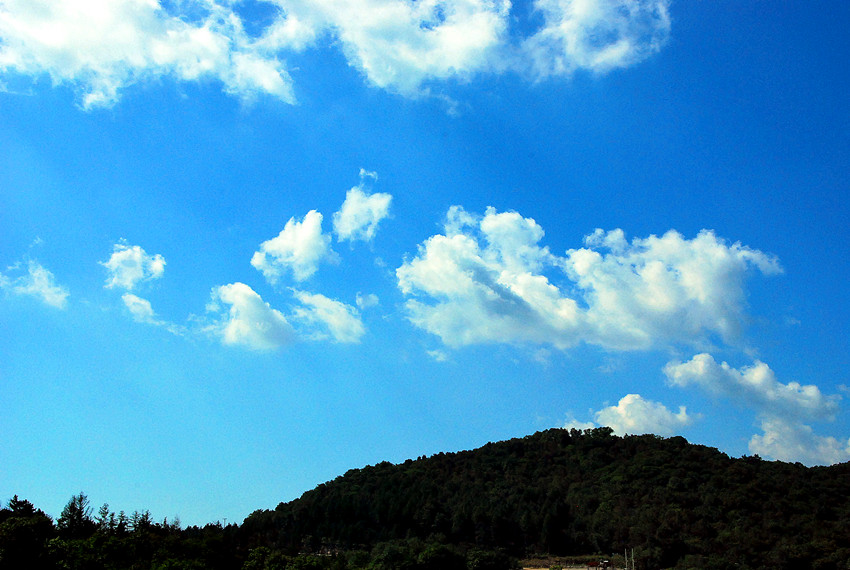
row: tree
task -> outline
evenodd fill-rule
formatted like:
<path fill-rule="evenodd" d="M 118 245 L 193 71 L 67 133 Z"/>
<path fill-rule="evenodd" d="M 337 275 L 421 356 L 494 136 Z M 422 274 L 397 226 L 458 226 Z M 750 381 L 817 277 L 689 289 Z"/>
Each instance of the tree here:
<path fill-rule="evenodd" d="M 118 522 L 115 513 L 110 511 L 108 503 L 104 503 L 99 509 L 95 520 L 97 525 L 98 532 L 109 535 L 113 534 L 115 532 Z"/>
<path fill-rule="evenodd" d="M 9 502 L 8 509 L 0 509 L 0 568 L 44 568 L 48 566 L 46 551 L 46 544 L 53 537 L 55 532 L 51 518 L 39 509 L 35 509 L 29 501 L 20 500 L 15 496 Z"/>
<path fill-rule="evenodd" d="M 32 503 L 27 500 L 20 500 L 17 495 L 14 495 L 12 499 L 9 501 L 8 508 L 11 512 L 11 515 L 15 517 L 29 517 L 41 512 L 40 510 L 36 510 Z"/>
<path fill-rule="evenodd" d="M 57 522 L 57 526 L 60 532 L 63 537 L 72 539 L 85 538 L 91 535 L 96 530 L 96 525 L 94 521 L 91 517 L 92 510 L 89 504 L 88 496 L 81 492 L 79 494 L 71 497 L 71 498 L 63 509 Z"/>
<path fill-rule="evenodd" d="M 136 533 L 141 531 L 148 530 L 154 525 L 153 520 L 149 510 L 142 511 L 144 512 L 134 511 L 132 514 L 129 522 L 131 530 Z"/>

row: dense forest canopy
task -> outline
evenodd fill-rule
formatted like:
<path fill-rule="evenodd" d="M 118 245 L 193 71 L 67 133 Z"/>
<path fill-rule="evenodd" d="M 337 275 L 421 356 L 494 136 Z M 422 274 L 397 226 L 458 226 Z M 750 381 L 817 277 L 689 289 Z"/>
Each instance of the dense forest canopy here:
<path fill-rule="evenodd" d="M 554 429 L 460 453 L 442 453 L 394 465 L 386 462 L 349 472 L 271 510 L 255 510 L 242 524 L 181 528 L 178 522 L 154 522 L 149 513 L 115 514 L 104 504 L 95 515 L 84 494 L 74 495 L 56 522 L 27 501 L 14 496 L 0 512 L 0 565 L 4 568 L 130 568 L 314 569 L 427 570 L 496 570 L 514 567 L 517 559 L 535 556 L 568 557 L 615 554 L 634 549 L 637 568 L 834 568 L 850 568 L 850 464 L 809 468 L 799 464 L 765 461 L 757 457 L 731 458 L 713 448 L 690 444 L 680 436 L 666 439 L 651 435 L 616 437 L 608 427 L 585 431 Z"/>

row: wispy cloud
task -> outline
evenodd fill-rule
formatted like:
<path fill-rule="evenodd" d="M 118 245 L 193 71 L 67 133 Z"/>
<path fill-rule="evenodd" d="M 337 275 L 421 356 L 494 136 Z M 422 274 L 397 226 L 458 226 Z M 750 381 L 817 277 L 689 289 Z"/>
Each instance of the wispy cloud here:
<path fill-rule="evenodd" d="M 29 260 L 25 265 L 25 274 L 14 276 L 24 270 L 24 264 L 18 262 L 7 269 L 8 274 L 0 273 L 0 288 L 12 294 L 31 296 L 54 308 L 63 309 L 67 306 L 67 300 L 70 292 L 64 287 L 56 283 L 53 273 L 34 260 Z"/>
<path fill-rule="evenodd" d="M 378 296 L 372 293 L 366 294 L 359 292 L 356 295 L 356 304 L 360 310 L 364 310 L 378 306 L 380 303 Z"/>
<path fill-rule="evenodd" d="M 180 336 L 186 332 L 185 327 L 174 324 L 160 318 L 153 309 L 149 301 L 131 293 L 126 293 L 122 295 L 122 300 L 125 306 L 135 321 L 137 322 L 165 328 L 169 332 Z"/>
<path fill-rule="evenodd" d="M 317 327 L 323 332 L 311 336 L 321 339 L 329 336 L 337 342 L 346 343 L 358 343 L 366 331 L 358 312 L 354 307 L 322 295 L 297 290 L 292 293 L 301 305 L 293 308 L 293 318 L 303 323 L 309 327 Z"/>
<path fill-rule="evenodd" d="M 523 59 L 520 66 L 525 69 L 526 61 L 530 62 L 530 71 L 538 77 L 569 74 L 578 69 L 587 69 L 594 72 L 603 72 L 637 63 L 658 52 L 666 42 L 670 33 L 669 0 L 534 0 L 534 9 L 543 19 L 543 27 L 523 41 Z"/>
<path fill-rule="evenodd" d="M 589 429 L 593 429 L 599 427 L 596 423 L 592 422 L 583 422 L 578 420 L 571 416 L 562 427 L 565 429 L 570 430 L 575 429 L 580 431 L 584 431 Z"/>
<path fill-rule="evenodd" d="M 157 325 L 161 323 L 153 310 L 149 301 L 130 293 L 126 293 L 122 296 L 122 300 L 128 310 L 136 321 L 139 322 Z"/>
<path fill-rule="evenodd" d="M 441 350 L 429 350 L 425 353 L 436 362 L 445 362 L 449 360 L 449 355 L 445 351 Z"/>

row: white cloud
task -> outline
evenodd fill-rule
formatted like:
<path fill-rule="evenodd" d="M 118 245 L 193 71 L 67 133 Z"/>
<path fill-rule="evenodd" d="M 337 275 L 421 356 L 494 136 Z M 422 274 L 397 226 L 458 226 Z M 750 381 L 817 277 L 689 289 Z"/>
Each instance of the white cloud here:
<path fill-rule="evenodd" d="M 564 429 L 577 429 L 581 431 L 601 426 L 610 427 L 616 434 L 621 435 L 631 434 L 636 435 L 649 433 L 664 436 L 671 436 L 681 432 L 681 430 L 691 425 L 699 416 L 689 415 L 684 406 L 680 406 L 678 412 L 671 411 L 662 403 L 645 399 L 638 394 L 628 394 L 619 400 L 617 405 L 606 407 L 592 414 L 596 422 L 581 422 L 573 417 L 564 424 Z"/>
<path fill-rule="evenodd" d="M 531 70 L 539 77 L 568 74 L 581 68 L 597 72 L 603 72 L 637 63 L 659 51 L 668 38 L 670 30 L 670 18 L 668 12 L 669 0 L 534 0 L 534 8 L 544 19 L 543 27 L 523 42 L 524 57 L 530 62 Z"/>
<path fill-rule="evenodd" d="M 537 15 L 542 17 L 543 25 L 529 37 L 513 39 L 510 22 L 525 16 L 519 11 L 512 12 L 509 0 L 420 0 L 416 2 L 393 0 L 278 0 L 289 18 L 296 18 L 296 28 L 307 22 L 315 29 L 327 28 L 336 37 L 350 63 L 361 71 L 373 85 L 409 96 L 419 95 L 427 90 L 427 83 L 455 78 L 464 80 L 476 73 L 515 70 L 539 77 L 568 74 L 580 68 L 603 72 L 642 61 L 659 50 L 669 36 L 670 24 L 666 0 L 538 0 L 533 4 Z"/>
<path fill-rule="evenodd" d="M 564 429 L 570 430 L 575 429 L 580 431 L 584 431 L 589 429 L 593 429 L 599 427 L 593 422 L 581 422 L 575 419 L 576 418 L 572 418 L 563 425 Z"/>
<path fill-rule="evenodd" d="M 538 245 L 545 232 L 534 220 L 512 212 L 499 213 L 491 208 L 480 218 L 454 205 L 447 214 L 444 234 L 432 236 L 420 246 L 417 256 L 404 262 L 396 271 L 400 290 L 409 297 L 406 306 L 411 322 L 439 337 L 449 347 L 481 343 L 517 343 L 550 344 L 562 350 L 583 342 L 618 350 L 646 349 L 678 342 L 708 343 L 713 334 L 734 342 L 745 319 L 744 278 L 753 266 L 768 274 L 781 271 L 775 258 L 738 244 L 730 245 L 706 230 L 690 241 L 674 231 L 627 242 L 621 230 L 606 233 L 598 230 L 586 239 L 586 247 L 568 251 L 563 258 Z"/>
<path fill-rule="evenodd" d="M 671 436 L 693 423 L 693 417 L 688 415 L 684 406 L 680 406 L 677 414 L 671 411 L 661 403 L 647 400 L 636 394 L 628 394 L 619 400 L 617 406 L 610 406 L 596 412 L 595 419 L 598 424 L 610 427 L 618 434 L 638 434 L 651 433 L 664 436 Z"/>
<path fill-rule="evenodd" d="M 763 434 L 753 436 L 749 443 L 750 451 L 769 458 L 785 461 L 798 461 L 808 464 L 828 464 L 850 460 L 850 442 L 841 442 L 834 438 L 816 435 L 811 426 L 803 422 L 809 420 L 832 420 L 838 409 L 839 395 L 825 396 L 816 385 L 801 385 L 795 382 L 782 383 L 777 380 L 774 373 L 764 362 L 756 361 L 753 365 L 736 369 L 724 362 L 718 363 L 710 354 L 697 354 L 687 363 L 672 362 L 665 365 L 664 372 L 671 384 L 683 387 L 695 385 L 707 391 L 745 404 L 754 409 L 759 420 Z"/>
<path fill-rule="evenodd" d="M 817 436 L 809 425 L 786 420 L 775 416 L 762 418 L 761 425 L 763 435 L 754 435 L 749 442 L 749 451 L 776 460 L 794 462 L 798 461 L 808 465 L 828 465 L 850 460 L 850 440 L 840 441 L 833 437 Z"/>
<path fill-rule="evenodd" d="M 371 84 L 410 97 L 428 93 L 430 83 L 471 78 L 475 73 L 499 73 L 512 70 L 543 77 L 585 68 L 600 72 L 633 64 L 657 52 L 668 37 L 670 25 L 666 0 L 536 0 L 534 18 L 542 17 L 543 26 L 528 37 L 520 38 L 510 22 L 526 17 L 521 11 L 512 11 L 508 0 L 257 0 L 261 9 L 274 13 L 256 32 L 247 0 L 181 0 L 173 3 L 154 0 L 4 0 L 0 9 L 0 73 L 50 78 L 53 84 L 68 84 L 78 89 L 84 109 L 114 105 L 127 86 L 166 77 L 181 81 L 220 81 L 225 92 L 248 101 L 263 93 L 294 104 L 293 82 L 282 61 L 289 55 L 315 46 L 332 45 L 340 47 L 351 66 L 357 68 Z"/>
<path fill-rule="evenodd" d="M 379 222 L 388 216 L 392 195 L 385 193 L 368 194 L 364 189 L 364 178 L 369 177 L 376 178 L 375 174 L 361 170 L 361 184 L 352 188 L 347 192 L 345 200 L 339 211 L 333 214 L 333 227 L 339 241 L 353 240 L 371 241 L 376 233 Z"/>
<path fill-rule="evenodd" d="M 19 295 L 26 295 L 36 297 L 46 304 L 56 308 L 63 309 L 67 306 L 68 290 L 64 287 L 56 283 L 53 273 L 45 268 L 36 261 L 30 259 L 26 266 L 26 274 L 13 278 L 0 273 L 0 289 Z M 13 272 L 21 270 L 21 264 L 19 263 L 7 268 Z"/>
<path fill-rule="evenodd" d="M 139 322 L 157 325 L 161 323 L 153 310 L 149 301 L 130 293 L 126 293 L 122 296 L 122 300 L 134 319 Z"/>
<path fill-rule="evenodd" d="M 533 219 L 521 217 L 517 212 L 506 212 L 498 213 L 494 208 L 489 207 L 480 222 L 480 231 L 487 243 L 485 251 L 485 259 L 501 266 L 511 272 L 538 272 L 546 266 L 553 263 L 555 259 L 549 252 L 548 248 L 538 246 L 538 242 L 544 237 L 544 231 Z"/>
<path fill-rule="evenodd" d="M 260 296 L 246 284 L 237 282 L 212 289 L 212 300 L 207 311 L 220 313 L 218 322 L 206 329 L 220 337 L 224 344 L 242 345 L 254 350 L 263 351 L 275 350 L 292 342 L 295 335 L 289 323 L 281 313 L 262 300 Z M 227 305 L 226 309 L 219 304 Z"/>
<path fill-rule="evenodd" d="M 78 87 L 82 93 L 82 106 L 87 109 L 115 104 L 123 88 L 136 82 L 169 76 L 188 82 L 213 78 L 222 82 L 226 91 L 246 99 L 264 92 L 288 102 L 294 102 L 290 78 L 275 54 L 266 49 L 266 44 L 247 36 L 239 16 L 231 9 L 231 3 L 212 0 L 189 0 L 163 5 L 157 0 L 4 0 L 0 13 L 0 72 L 14 72 L 33 76 L 48 75 L 54 84 L 67 83 Z M 284 45 L 289 36 L 294 47 L 304 44 L 298 33 L 287 36 L 285 28 L 275 28 L 278 48 Z"/>
<path fill-rule="evenodd" d="M 295 280 L 302 281 L 314 275 L 322 261 L 336 261 L 336 255 L 330 247 L 331 237 L 322 232 L 322 214 L 312 209 L 302 220 L 290 219 L 278 236 L 262 243 L 259 250 L 252 257 L 251 264 L 262 273 L 271 284 L 276 284 L 283 274 L 289 270 Z"/>
<path fill-rule="evenodd" d="M 312 326 L 317 326 L 327 330 L 336 342 L 349 343 L 358 343 L 365 333 L 365 329 L 358 313 L 354 307 L 332 299 L 320 294 L 313 294 L 302 291 L 293 291 L 294 295 L 303 306 L 293 308 L 293 317 Z M 320 333 L 316 338 L 324 338 L 326 334 Z"/>
<path fill-rule="evenodd" d="M 552 351 L 546 348 L 540 348 L 533 352 L 532 359 L 533 357 L 534 361 L 541 365 L 546 366 L 551 364 L 552 355 Z"/>
<path fill-rule="evenodd" d="M 448 361 L 449 357 L 445 351 L 437 349 L 438 350 L 427 350 L 426 353 L 427 355 L 437 362 L 444 362 Z"/>
<path fill-rule="evenodd" d="M 274 19 L 256 40 L 253 45 L 264 52 L 275 53 L 286 50 L 302 51 L 314 44 L 319 36 L 324 33 L 324 26 L 316 14 L 311 14 L 310 3 L 305 3 L 300 15 L 293 9 L 296 3 L 283 0 L 269 0 L 268 5 L 275 5 L 278 13 Z"/>
<path fill-rule="evenodd" d="M 135 321 L 141 323 L 165 328 L 169 332 L 176 335 L 181 335 L 185 333 L 185 328 L 166 321 L 158 317 L 148 300 L 137 296 L 131 293 L 126 293 L 122 295 L 122 300 L 125 306 Z"/>
<path fill-rule="evenodd" d="M 506 219 L 490 208 L 482 221 L 477 220 L 458 207 L 453 207 L 447 218 L 446 235 L 434 235 L 421 245 L 417 257 L 404 263 L 396 272 L 401 291 L 408 296 L 424 296 L 435 301 L 431 304 L 410 298 L 406 304 L 410 319 L 416 325 L 438 336 L 449 346 L 494 342 L 516 342 L 551 343 L 563 348 L 575 343 L 575 331 L 580 327 L 578 306 L 573 300 L 566 297 L 543 276 L 533 272 L 548 255 L 535 242 L 543 233 L 533 220 L 511 214 Z M 492 242 L 482 247 L 477 236 L 486 228 L 499 230 L 481 237 Z M 509 235 L 514 242 L 514 247 L 510 252 L 505 245 Z M 477 225 L 483 230 L 476 233 Z"/>
<path fill-rule="evenodd" d="M 380 303 L 378 296 L 374 294 L 361 294 L 359 291 L 356 295 L 356 304 L 360 310 L 365 310 L 374 307 L 378 306 Z"/>
<path fill-rule="evenodd" d="M 664 372 L 671 384 L 683 387 L 696 385 L 712 393 L 743 401 L 760 412 L 791 419 L 829 419 L 833 417 L 838 408 L 838 396 L 825 396 L 816 385 L 801 385 L 796 382 L 782 383 L 777 380 L 774 373 L 766 363 L 756 361 L 753 365 L 736 369 L 724 362 L 718 364 L 711 355 L 703 353 L 695 355 L 690 361 L 684 363 L 672 362 L 665 365 Z"/>
<path fill-rule="evenodd" d="M 464 78 L 470 73 L 489 69 L 495 51 L 501 48 L 506 39 L 510 2 L 506 0 L 422 0 L 415 2 L 395 0 L 278 0 L 279 4 L 302 22 L 311 22 L 314 27 L 328 29 L 338 42 L 351 65 L 359 69 L 372 84 L 408 96 L 420 95 L 423 83 L 457 77 Z"/>
<path fill-rule="evenodd" d="M 745 277 L 753 266 L 768 275 L 781 272 L 781 267 L 775 258 L 737 243 L 729 244 L 706 229 L 689 241 L 673 229 L 660 237 L 636 238 L 629 244 L 620 229 L 608 233 L 598 229 L 586 239 L 586 247 L 568 251 L 565 266 L 568 274 L 582 293 L 589 308 L 587 312 L 588 323 L 599 336 L 602 344 L 618 348 L 647 348 L 659 341 L 668 342 L 678 339 L 706 339 L 709 334 L 717 334 L 727 342 L 735 340 L 740 334 L 745 317 Z"/>
<path fill-rule="evenodd" d="M 125 243 L 118 243 L 113 246 L 113 253 L 106 262 L 100 262 L 109 272 L 105 288 L 120 288 L 129 291 L 141 282 L 159 278 L 163 275 L 166 262 L 160 254 L 150 256 L 139 246 L 130 246 Z"/>

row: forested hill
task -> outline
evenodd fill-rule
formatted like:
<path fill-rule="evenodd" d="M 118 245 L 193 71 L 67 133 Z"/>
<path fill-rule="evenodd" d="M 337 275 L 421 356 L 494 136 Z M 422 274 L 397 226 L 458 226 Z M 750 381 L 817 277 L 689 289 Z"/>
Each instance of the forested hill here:
<path fill-rule="evenodd" d="M 615 437 L 608 428 L 583 431 L 555 429 L 458 453 L 444 453 L 395 465 L 384 463 L 352 471 L 270 511 L 256 511 L 240 525 L 215 523 L 183 529 L 177 521 L 156 523 L 147 511 L 115 514 L 105 503 L 94 516 L 85 494 L 74 495 L 55 522 L 36 506 L 15 496 L 0 511 L 0 568 L 115 570 L 203 569 L 208 570 L 516 570 L 518 557 L 549 556 L 544 566 L 555 566 L 569 556 L 585 560 L 612 555 L 622 569 L 624 551 L 634 552 L 635 569 L 692 568 L 850 569 L 850 464 L 813 468 L 751 457 L 733 459 L 709 447 L 694 445 L 679 437 L 665 439 L 654 436 Z"/>
<path fill-rule="evenodd" d="M 271 511 L 256 511 L 244 521 L 241 531 L 247 540 L 285 551 L 368 548 L 380 542 L 412 538 L 485 548 L 501 548 L 518 557 L 540 552 L 562 555 L 635 549 L 649 567 L 690 567 L 737 564 L 753 567 L 846 567 L 850 559 L 850 464 L 808 468 L 800 464 L 764 461 L 757 457 L 731 458 L 713 448 L 690 444 L 682 437 L 614 436 L 608 427 L 585 431 L 554 429 L 460 453 L 443 453 L 395 465 L 388 463 L 353 470 Z"/>

